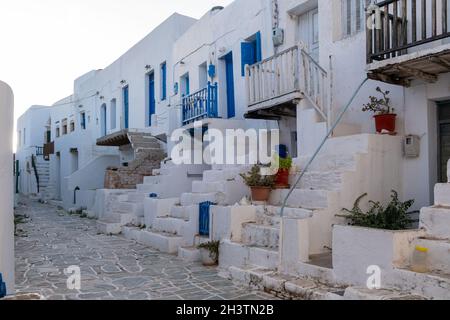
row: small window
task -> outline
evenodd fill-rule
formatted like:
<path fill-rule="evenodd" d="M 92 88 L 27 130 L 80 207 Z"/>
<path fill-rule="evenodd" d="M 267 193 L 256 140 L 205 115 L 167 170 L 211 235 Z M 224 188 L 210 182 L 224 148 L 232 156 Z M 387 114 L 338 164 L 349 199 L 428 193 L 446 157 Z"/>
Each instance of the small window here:
<path fill-rule="evenodd" d="M 342 0 L 342 24 L 343 36 L 346 37 L 351 36 L 365 29 L 365 25 L 364 21 L 365 19 L 365 6 L 366 0 Z"/>
<path fill-rule="evenodd" d="M 80 115 L 80 123 L 81 129 L 85 130 L 86 128 L 86 114 L 85 112 L 81 112 Z"/>
<path fill-rule="evenodd" d="M 190 93 L 190 80 L 189 73 L 187 73 L 181 77 L 181 92 L 182 96 L 188 96 Z"/>
<path fill-rule="evenodd" d="M 205 62 L 199 66 L 199 87 L 200 89 L 205 88 L 207 87 L 208 81 L 208 77 L 207 62 Z"/>
<path fill-rule="evenodd" d="M 117 104 L 116 99 L 112 99 L 110 105 L 110 126 L 111 130 L 117 129 L 116 128 L 116 120 Z"/>
<path fill-rule="evenodd" d="M 71 121 L 70 124 L 70 132 L 74 132 L 75 130 L 75 125 L 74 121 Z"/>
<path fill-rule="evenodd" d="M 56 134 L 55 134 L 57 138 L 60 137 L 60 129 L 58 126 L 56 129 Z"/>
<path fill-rule="evenodd" d="M 249 38 L 241 44 L 241 50 L 242 72 L 242 76 L 245 76 L 245 65 L 252 65 L 262 60 L 261 34 L 262 33 L 258 32 L 256 34 Z"/>
<path fill-rule="evenodd" d="M 165 101 L 167 98 L 167 66 L 166 62 L 165 62 L 161 64 L 160 76 L 161 82 L 161 101 Z"/>

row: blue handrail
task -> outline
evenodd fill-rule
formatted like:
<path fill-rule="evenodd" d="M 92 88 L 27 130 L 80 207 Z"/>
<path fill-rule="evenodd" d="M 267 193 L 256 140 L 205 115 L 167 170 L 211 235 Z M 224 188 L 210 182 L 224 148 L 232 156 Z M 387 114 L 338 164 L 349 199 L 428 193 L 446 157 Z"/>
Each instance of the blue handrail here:
<path fill-rule="evenodd" d="M 217 97 L 217 83 L 213 84 L 212 85 L 209 81 L 207 87 L 204 88 L 196 92 L 182 98 L 182 126 L 205 118 L 218 118 Z"/>

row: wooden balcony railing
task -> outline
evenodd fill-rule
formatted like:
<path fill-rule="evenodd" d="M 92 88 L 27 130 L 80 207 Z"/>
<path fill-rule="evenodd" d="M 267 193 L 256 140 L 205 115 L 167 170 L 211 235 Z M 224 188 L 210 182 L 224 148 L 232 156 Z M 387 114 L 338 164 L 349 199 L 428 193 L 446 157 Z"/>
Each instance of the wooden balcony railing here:
<path fill-rule="evenodd" d="M 408 49 L 439 40 L 450 37 L 450 33 L 448 27 L 450 0 L 388 0 L 377 3 L 375 6 L 370 6 L 367 10 L 367 20 L 371 19 L 374 23 L 372 28 L 367 27 L 367 62 L 372 63 L 373 61 L 389 59 L 394 57 L 403 55 L 409 53 Z"/>
<path fill-rule="evenodd" d="M 207 87 L 200 90 L 188 96 L 182 98 L 182 125 L 186 125 L 193 122 L 206 118 L 218 118 L 218 107 L 217 84 L 212 85 L 211 83 L 208 83 Z"/>

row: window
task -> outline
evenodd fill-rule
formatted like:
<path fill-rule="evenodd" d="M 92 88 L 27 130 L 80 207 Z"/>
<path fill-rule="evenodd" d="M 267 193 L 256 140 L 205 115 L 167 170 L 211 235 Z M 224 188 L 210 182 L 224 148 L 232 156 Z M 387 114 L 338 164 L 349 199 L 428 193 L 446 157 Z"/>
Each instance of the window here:
<path fill-rule="evenodd" d="M 60 128 L 58 127 L 56 127 L 56 133 L 55 134 L 57 138 L 60 137 Z"/>
<path fill-rule="evenodd" d="M 20 147 L 21 146 L 22 134 L 20 129 L 18 132 L 18 146 Z"/>
<path fill-rule="evenodd" d="M 70 132 L 74 132 L 75 130 L 75 125 L 74 121 L 71 121 L 70 124 Z"/>
<path fill-rule="evenodd" d="M 81 112 L 80 115 L 80 123 L 81 129 L 85 130 L 86 128 L 86 114 L 85 112 Z"/>
<path fill-rule="evenodd" d="M 68 132 L 67 118 L 66 120 L 65 118 L 62 122 L 62 135 L 66 135 Z"/>
<path fill-rule="evenodd" d="M 127 86 L 122 89 L 123 101 L 123 115 L 124 115 L 123 119 L 123 123 L 124 129 L 128 129 L 129 127 L 129 87 Z"/>
<path fill-rule="evenodd" d="M 117 129 L 116 128 L 116 107 L 117 103 L 116 99 L 112 99 L 110 105 L 110 126 L 111 130 Z"/>
<path fill-rule="evenodd" d="M 252 65 L 262 60 L 261 34 L 262 33 L 258 32 L 241 44 L 241 50 L 242 72 L 242 76 L 245 76 L 245 65 Z"/>
<path fill-rule="evenodd" d="M 181 77 L 181 92 L 182 96 L 188 96 L 190 93 L 190 83 L 189 72 Z"/>
<path fill-rule="evenodd" d="M 48 130 L 46 132 L 46 138 L 45 136 L 46 143 L 50 143 L 51 141 L 51 132 L 52 131 Z"/>
<path fill-rule="evenodd" d="M 161 64 L 161 68 L 160 72 L 161 72 L 160 76 L 161 82 L 161 101 L 165 101 L 167 97 L 167 66 L 166 62 L 165 62 Z"/>
<path fill-rule="evenodd" d="M 156 113 L 156 109 L 155 88 L 155 76 L 154 72 L 152 72 L 147 75 L 148 87 L 148 91 L 147 96 L 148 102 L 147 113 L 148 117 L 147 122 L 148 126 L 152 126 L 152 116 Z"/>
<path fill-rule="evenodd" d="M 343 36 L 346 37 L 351 36 L 365 29 L 365 25 L 364 21 L 365 19 L 365 8 L 366 0 L 342 0 L 342 24 Z"/>

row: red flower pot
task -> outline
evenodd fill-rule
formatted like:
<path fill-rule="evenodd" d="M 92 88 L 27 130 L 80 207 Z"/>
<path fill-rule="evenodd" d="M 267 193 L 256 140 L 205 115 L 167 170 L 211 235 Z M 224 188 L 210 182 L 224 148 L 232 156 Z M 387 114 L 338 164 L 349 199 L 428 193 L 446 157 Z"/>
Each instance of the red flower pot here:
<path fill-rule="evenodd" d="M 290 170 L 288 169 L 279 169 L 276 175 L 276 177 L 275 184 L 277 188 L 289 188 L 289 180 Z"/>
<path fill-rule="evenodd" d="M 269 187 L 251 187 L 252 200 L 255 201 L 261 202 L 265 202 L 269 200 L 271 191 L 271 188 Z"/>
<path fill-rule="evenodd" d="M 383 115 L 378 115 L 374 116 L 375 120 L 376 128 L 377 133 L 382 133 L 383 131 L 387 131 L 390 133 L 395 133 L 396 129 L 396 119 L 397 115 L 395 114 L 381 114 Z"/>

